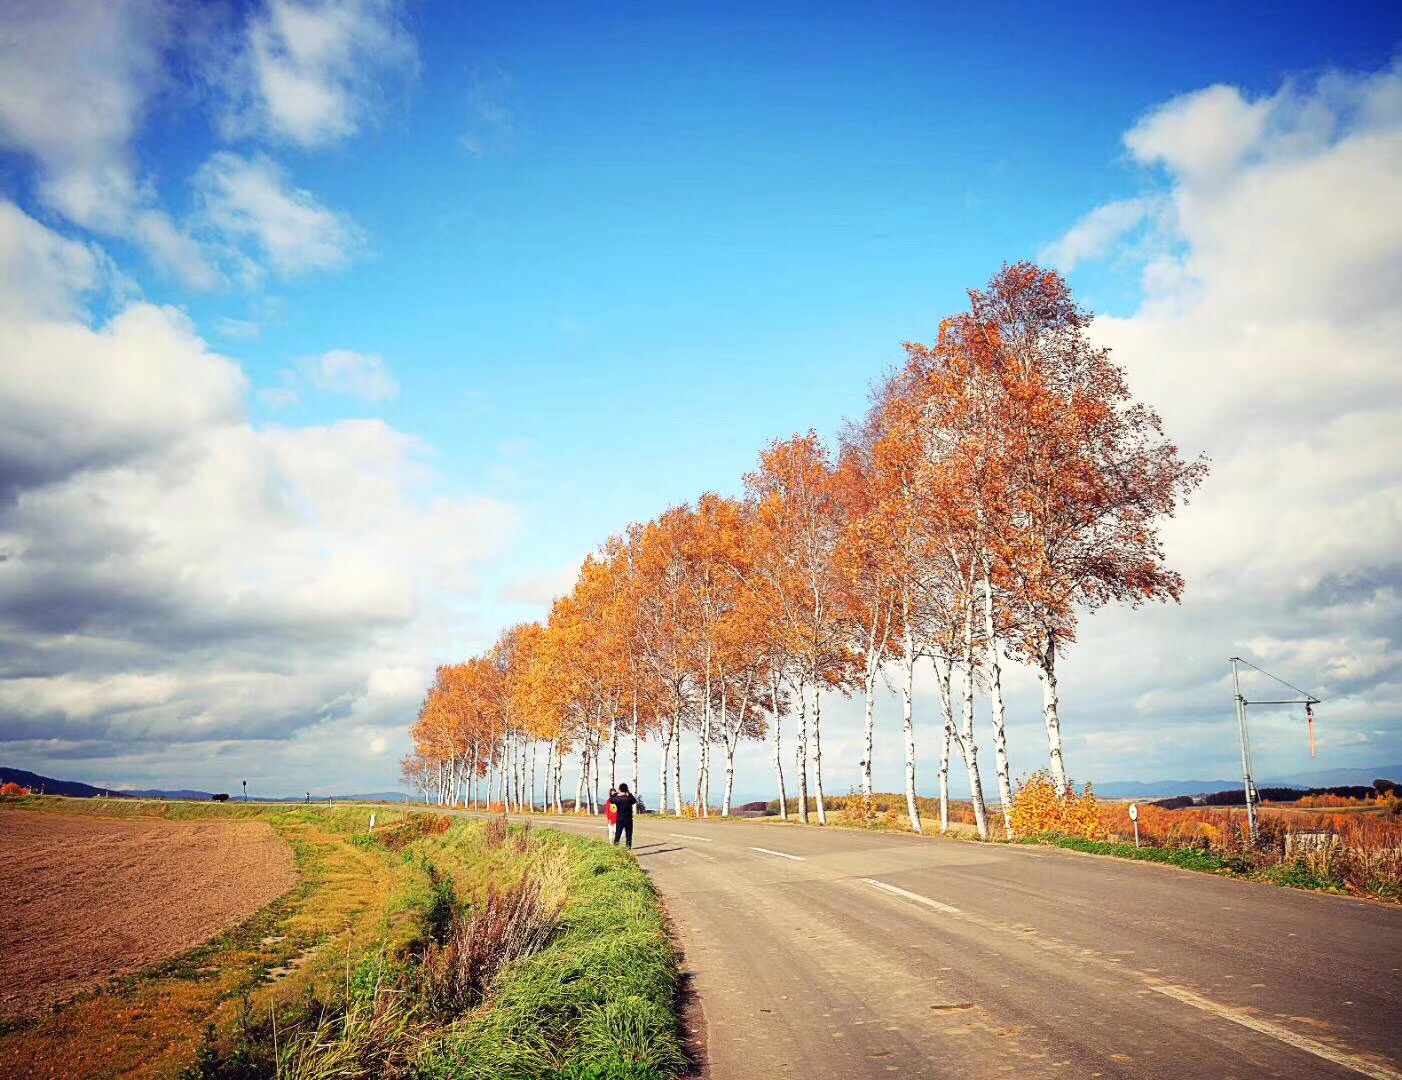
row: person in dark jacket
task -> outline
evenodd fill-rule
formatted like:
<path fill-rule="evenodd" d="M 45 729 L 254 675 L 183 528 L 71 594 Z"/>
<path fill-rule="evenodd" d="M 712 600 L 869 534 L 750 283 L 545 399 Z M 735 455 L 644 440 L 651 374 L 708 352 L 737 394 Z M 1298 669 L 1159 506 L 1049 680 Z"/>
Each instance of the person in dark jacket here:
<path fill-rule="evenodd" d="M 632 846 L 634 809 L 638 801 L 630 792 L 627 783 L 620 783 L 617 792 L 609 800 L 609 804 L 615 808 L 616 817 L 612 844 L 616 845 L 621 837 L 626 837 L 626 845 L 630 850 Z"/>

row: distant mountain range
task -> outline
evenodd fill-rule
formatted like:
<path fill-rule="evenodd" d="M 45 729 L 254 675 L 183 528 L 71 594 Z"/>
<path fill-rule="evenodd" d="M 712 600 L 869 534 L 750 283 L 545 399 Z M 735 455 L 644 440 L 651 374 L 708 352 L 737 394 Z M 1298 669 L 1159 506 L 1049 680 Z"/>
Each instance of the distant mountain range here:
<path fill-rule="evenodd" d="M 101 797 L 124 798 L 142 798 L 207 801 L 211 799 L 213 793 L 191 789 L 164 790 L 160 789 L 124 789 L 100 787 L 79 782 L 60 780 L 24 770 L 0 766 L 0 784 L 14 782 L 35 792 L 81 798 Z M 411 801 L 411 796 L 403 792 L 386 791 L 332 796 L 333 801 L 373 801 L 404 802 Z M 249 801 L 266 802 L 302 802 L 307 796 L 304 794 L 278 797 L 250 796 Z M 231 800 L 242 801 L 242 789 L 228 792 Z M 325 801 L 326 795 L 312 797 L 313 802 Z"/>
<path fill-rule="evenodd" d="M 1297 787 L 1303 789 L 1354 785 L 1369 786 L 1376 779 L 1402 781 L 1402 764 L 1369 768 L 1339 768 L 1274 777 L 1256 777 L 1257 787 Z M 1156 798 L 1180 795 L 1194 795 L 1238 788 L 1242 785 L 1242 777 L 1223 780 L 1168 780 L 1144 782 L 1128 781 L 1109 781 L 1092 785 L 1096 794 L 1109 798 Z"/>

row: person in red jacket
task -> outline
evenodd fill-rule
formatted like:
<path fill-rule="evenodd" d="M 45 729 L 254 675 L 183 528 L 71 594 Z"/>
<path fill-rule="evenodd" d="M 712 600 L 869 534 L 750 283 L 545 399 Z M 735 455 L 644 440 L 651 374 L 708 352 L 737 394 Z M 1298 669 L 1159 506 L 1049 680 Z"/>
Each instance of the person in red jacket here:
<path fill-rule="evenodd" d="M 632 848 L 634 808 L 639 802 L 630 792 L 627 783 L 620 783 L 617 792 L 610 797 L 609 805 L 615 808 L 616 818 L 613 835 L 613 844 L 617 844 L 620 838 L 625 836 L 628 849 Z"/>
<path fill-rule="evenodd" d="M 611 787 L 609 791 L 609 798 L 605 805 L 606 829 L 606 835 L 611 836 L 616 825 L 618 809 L 612 800 L 617 793 L 617 788 Z"/>

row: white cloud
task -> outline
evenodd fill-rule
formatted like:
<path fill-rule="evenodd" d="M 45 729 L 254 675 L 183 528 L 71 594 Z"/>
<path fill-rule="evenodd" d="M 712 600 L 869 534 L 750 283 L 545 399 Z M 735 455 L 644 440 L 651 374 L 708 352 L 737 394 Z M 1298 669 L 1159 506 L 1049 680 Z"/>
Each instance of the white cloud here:
<path fill-rule="evenodd" d="M 1081 262 L 1102 257 L 1129 232 L 1141 224 L 1156 208 L 1155 200 L 1146 198 L 1135 198 L 1107 204 L 1097 208 L 1087 215 L 1058 241 L 1043 248 L 1039 254 L 1039 259 L 1068 274 Z"/>
<path fill-rule="evenodd" d="M 1209 183 L 1230 173 L 1254 150 L 1265 131 L 1270 105 L 1268 101 L 1248 102 L 1235 87 L 1218 85 L 1179 97 L 1153 111 L 1125 135 L 1125 144 L 1137 160 L 1146 163 L 1165 163 L 1179 175 L 1194 183 Z"/>
<path fill-rule="evenodd" d="M 236 85 L 225 125 L 232 136 L 261 133 L 305 147 L 325 146 L 355 133 L 377 110 L 387 85 L 413 77 L 418 68 L 417 47 L 399 18 L 399 5 L 391 0 L 271 0 L 249 21 L 240 63 L 235 68 Z"/>
<path fill-rule="evenodd" d="M 502 603 L 533 606 L 547 612 L 554 600 L 569 593 L 576 581 L 579 571 L 577 565 L 571 565 L 547 572 L 522 574 L 513 578 L 501 587 L 497 594 L 497 600 Z"/>
<path fill-rule="evenodd" d="M 1173 750 L 1229 762 L 1233 749 L 1225 658 L 1238 652 L 1329 699 L 1319 710 L 1322 752 L 1344 753 L 1361 730 L 1385 730 L 1378 754 L 1402 753 L 1402 732 L 1388 686 L 1402 667 L 1402 254 L 1402 67 L 1371 75 L 1333 75 L 1256 99 L 1222 86 L 1178 98 L 1151 112 L 1125 136 L 1132 155 L 1167 180 L 1161 246 L 1143 262 L 1143 303 L 1132 316 L 1097 318 L 1092 331 L 1127 369 L 1136 394 L 1162 411 L 1168 432 L 1190 453 L 1205 451 L 1214 459 L 1213 476 L 1166 533 L 1170 557 L 1188 576 L 1182 609 L 1106 613 L 1088 621 L 1065 667 L 1071 718 L 1079 707 L 1091 716 L 1067 724 L 1089 732 L 1124 727 L 1141 735 L 1212 716 L 1213 745 Z M 1306 769 L 1302 719 L 1283 710 L 1259 715 L 1258 772 L 1267 775 Z M 1097 769 L 1114 769 L 1116 757 L 1087 750 Z M 1118 258 L 1144 254 L 1123 243 L 1104 252 Z M 1133 756 L 1121 753 L 1120 775 L 1134 772 Z M 1327 764 L 1357 764 L 1344 756 Z"/>
<path fill-rule="evenodd" d="M 218 316 L 213 321 L 213 325 L 217 332 L 226 337 L 237 339 L 250 339 L 258 337 L 262 330 L 261 324 L 250 320 L 240 319 L 228 316 Z"/>
<path fill-rule="evenodd" d="M 36 222 L 11 202 L 0 199 L 0 277 L 7 285 L 0 293 L 0 317 L 20 316 L 39 319 L 71 319 L 81 312 L 81 295 L 97 290 L 103 283 L 104 258 L 99 250 L 86 244 L 62 237 Z"/>
<path fill-rule="evenodd" d="M 252 247 L 260 260 L 267 260 L 280 275 L 291 276 L 312 270 L 336 268 L 347 264 L 364 245 L 364 233 L 352 220 L 324 207 L 310 192 L 293 187 L 283 170 L 263 154 L 248 159 L 227 151 L 215 154 L 200 170 L 195 181 L 205 224 L 233 244 Z"/>
<path fill-rule="evenodd" d="M 506 71 L 494 64 L 484 64 L 474 69 L 469 78 L 467 96 L 468 128 L 459 138 L 459 145 L 474 157 L 480 158 L 510 150 L 514 142 L 515 132 L 515 109 L 513 103 L 513 81 Z"/>
<path fill-rule="evenodd" d="M 400 388 L 379 356 L 361 354 L 347 349 L 336 349 L 315 357 L 306 358 L 299 362 L 298 369 L 311 385 L 322 392 L 352 396 L 371 402 L 390 400 L 398 395 Z"/>
<path fill-rule="evenodd" d="M 198 741 L 218 761 L 269 768 L 269 747 L 309 770 L 322 757 L 340 760 L 333 740 L 354 738 L 357 761 L 382 759 L 403 740 L 394 731 L 409 719 L 446 635 L 447 609 L 474 596 L 478 570 L 509 543 L 518 526 L 514 508 L 490 499 L 435 494 L 423 443 L 374 419 L 300 428 L 256 428 L 247 419 L 248 382 L 238 363 L 211 352 L 181 311 L 130 303 L 109 320 L 88 325 L 80 298 L 99 274 L 93 251 L 53 234 L 8 204 L 0 204 L 0 271 L 19 264 L 28 272 L 0 277 L 0 474 L 0 755 L 78 762 L 145 763 L 142 776 L 168 769 L 199 774 L 188 746 Z"/>
<path fill-rule="evenodd" d="M 172 39 L 176 10 L 162 0 L 91 3 L 84 0 L 21 1 L 0 6 L 0 38 L 6 45 L 0 71 L 0 144 L 31 156 L 39 167 L 37 192 L 43 203 L 83 227 L 102 234 L 127 238 L 141 246 L 158 264 L 194 287 L 211 288 L 222 278 L 196 242 L 155 205 L 155 187 L 141 175 L 132 146 L 151 101 L 166 82 L 162 53 Z"/>

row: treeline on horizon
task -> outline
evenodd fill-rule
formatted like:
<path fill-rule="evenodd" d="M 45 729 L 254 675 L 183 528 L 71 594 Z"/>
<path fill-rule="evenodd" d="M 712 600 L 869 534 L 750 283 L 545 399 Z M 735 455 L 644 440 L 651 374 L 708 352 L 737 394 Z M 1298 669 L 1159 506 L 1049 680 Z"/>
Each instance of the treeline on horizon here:
<path fill-rule="evenodd" d="M 913 829 L 921 831 L 915 769 L 917 736 L 931 730 L 940 741 L 940 830 L 948 827 L 948 770 L 954 753 L 967 771 L 977 831 L 991 832 L 975 735 L 975 691 L 986 693 L 1003 832 L 1011 836 L 1012 779 L 1009 773 L 1002 671 L 1005 662 L 1029 664 L 1042 683 L 1047 772 L 1063 799 L 1068 791 L 1056 662 L 1074 642 L 1079 615 L 1112 603 L 1178 600 L 1185 582 L 1165 564 L 1159 528 L 1206 475 L 1206 460 L 1184 461 L 1151 407 L 1132 398 L 1123 370 L 1087 338 L 1090 319 L 1057 273 L 1024 262 L 1004 267 L 983 290 L 969 290 L 969 308 L 940 322 L 936 344 L 905 343 L 905 363 L 873 386 L 866 412 L 829 448 L 813 430 L 766 446 L 738 499 L 707 493 L 646 523 L 631 523 L 584 560 L 572 591 L 555 602 L 547 620 L 512 626 L 485 654 L 439 668 L 412 730 L 414 751 L 403 763 L 403 777 L 427 798 L 563 808 L 564 760 L 576 759 L 575 809 L 596 808 L 601 779 L 617 781 L 620 752 L 631 755 L 631 778 L 637 791 L 639 740 L 658 743 L 661 806 L 702 815 L 711 811 L 713 752 L 724 756 L 723 815 L 730 811 L 739 748 L 768 741 L 778 803 L 786 817 L 792 782 L 800 819 L 825 824 L 822 704 L 826 693 L 865 696 L 860 792 L 871 795 L 877 681 L 884 676 L 900 686 L 907 812 Z M 939 690 L 939 718 L 915 717 L 912 686 L 918 664 L 931 662 Z M 683 791 L 681 742 L 697 740 L 697 774 Z M 792 759 L 785 755 L 786 722 L 793 737 Z"/>
<path fill-rule="evenodd" d="M 1402 787 L 1392 780 L 1376 779 L 1371 786 L 1354 785 L 1302 788 L 1283 786 L 1268 786 L 1254 789 L 1259 800 L 1273 802 L 1292 802 L 1305 798 L 1326 796 L 1349 800 L 1369 800 L 1402 791 Z M 1150 804 L 1167 809 L 1180 809 L 1195 805 L 1214 806 L 1233 806 L 1245 804 L 1245 792 L 1242 787 L 1204 794 L 1196 799 L 1191 796 L 1178 796 L 1154 801 Z"/>

